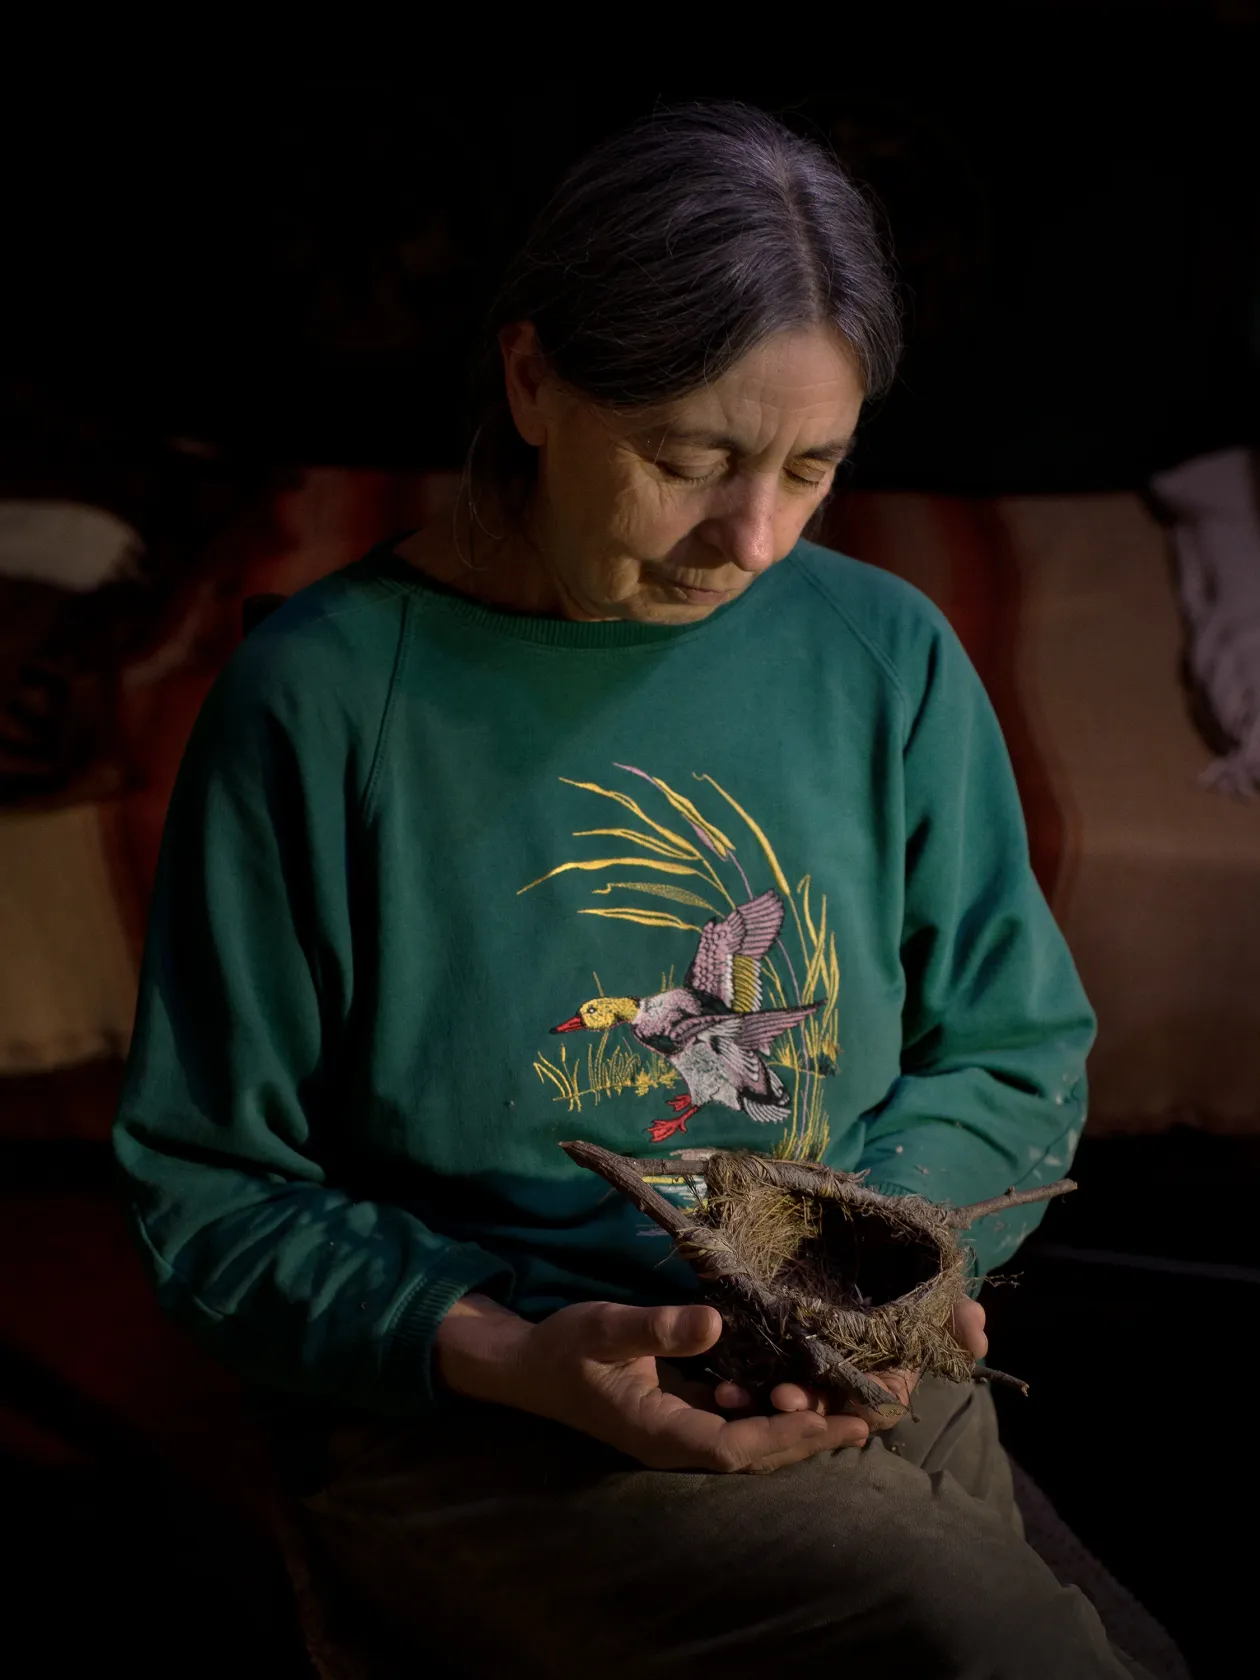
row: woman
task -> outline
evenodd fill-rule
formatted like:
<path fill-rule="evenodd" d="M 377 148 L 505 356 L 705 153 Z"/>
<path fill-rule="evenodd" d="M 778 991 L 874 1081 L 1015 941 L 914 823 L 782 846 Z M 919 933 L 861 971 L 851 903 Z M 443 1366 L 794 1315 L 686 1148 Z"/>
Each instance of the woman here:
<path fill-rule="evenodd" d="M 1063 1591 L 1023 1541 L 987 1390 L 922 1381 L 912 1421 L 843 1412 L 786 1383 L 758 1410 L 738 1388 L 686 1380 L 675 1365 L 712 1347 L 722 1326 L 658 1231 L 558 1148 L 577 1135 L 630 1155 L 698 1146 L 776 1151 L 868 1171 L 875 1187 L 961 1203 L 1061 1176 L 1081 1131 L 1092 1015 L 1031 871 L 1008 759 L 980 684 L 942 618 L 908 586 L 805 541 L 869 399 L 890 383 L 898 351 L 894 296 L 867 205 L 831 157 L 755 110 L 716 104 L 661 114 L 599 147 L 566 178 L 511 268 L 490 323 L 495 376 L 455 517 L 384 546 L 292 599 L 243 644 L 198 719 L 169 814 L 117 1145 L 146 1254 L 166 1305 L 251 1383 L 294 1396 L 323 1421 L 325 1454 L 306 1507 L 326 1554 L 389 1625 L 467 1673 L 685 1672 L 707 1654 L 731 1677 L 798 1656 L 869 1657 L 923 1675 L 1125 1674 L 1081 1595 Z M 685 1050 L 682 1020 L 725 984 L 732 1013 L 774 1010 L 779 1034 Z M 1039 1215 L 1034 1206 L 975 1230 L 977 1276 L 1010 1257 Z M 954 1331 L 975 1356 L 985 1351 L 982 1309 L 966 1301 Z M 907 1400 L 917 1373 L 886 1379 Z"/>

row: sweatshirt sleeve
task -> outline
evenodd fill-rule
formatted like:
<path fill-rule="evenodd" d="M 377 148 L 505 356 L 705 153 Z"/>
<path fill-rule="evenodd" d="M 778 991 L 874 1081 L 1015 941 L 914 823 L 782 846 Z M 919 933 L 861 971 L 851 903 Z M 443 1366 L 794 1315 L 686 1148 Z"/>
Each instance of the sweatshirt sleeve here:
<path fill-rule="evenodd" d="M 447 1240 L 396 1204 L 356 1198 L 326 1180 L 329 1145 L 347 1119 L 337 1098 L 351 1037 L 357 939 L 352 920 L 357 848 L 389 674 L 386 668 L 362 729 L 354 722 L 359 699 L 318 654 L 301 659 L 302 636 L 276 636 L 270 623 L 253 632 L 216 683 L 194 728 L 170 803 L 150 914 L 133 1040 L 114 1132 L 115 1149 L 142 1251 L 164 1307 L 246 1381 L 376 1411 L 408 1413 L 432 1403 L 431 1350 L 436 1327 L 455 1300 L 472 1289 L 507 1294 L 511 1268 L 475 1245 Z"/>
<path fill-rule="evenodd" d="M 1094 1018 L 1063 939 L 1032 872 L 1023 817 L 1003 737 L 981 682 L 951 628 L 933 611 L 934 629 L 918 703 L 911 706 L 903 758 L 905 870 L 901 957 L 905 985 L 900 1078 L 868 1124 L 860 1166 L 870 1169 L 870 1186 L 892 1193 L 912 1192 L 957 1205 L 1064 1177 L 1082 1131 L 1086 1105 L 1085 1059 L 1094 1037 Z M 1007 1261 L 1045 1213 L 1042 1203 L 984 1218 L 968 1233 L 978 1276 Z"/>

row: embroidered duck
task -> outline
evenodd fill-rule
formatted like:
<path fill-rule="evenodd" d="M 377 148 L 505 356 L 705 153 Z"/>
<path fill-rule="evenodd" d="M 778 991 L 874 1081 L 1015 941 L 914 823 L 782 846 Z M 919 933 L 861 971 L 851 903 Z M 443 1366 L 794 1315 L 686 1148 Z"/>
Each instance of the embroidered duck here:
<path fill-rule="evenodd" d="M 555 1034 L 580 1030 L 602 1031 L 624 1022 L 638 1041 L 670 1062 L 686 1082 L 687 1093 L 668 1099 L 675 1117 L 656 1121 L 647 1129 L 654 1143 L 686 1129 L 687 1120 L 712 1101 L 764 1123 L 783 1122 L 790 1114 L 790 1096 L 779 1077 L 763 1058 L 776 1039 L 820 1008 L 825 1000 L 794 1008 L 761 1010 L 760 960 L 779 936 L 785 905 L 772 889 L 705 925 L 684 984 L 645 998 L 600 996 L 583 1003 L 576 1015 L 551 1029 Z"/>

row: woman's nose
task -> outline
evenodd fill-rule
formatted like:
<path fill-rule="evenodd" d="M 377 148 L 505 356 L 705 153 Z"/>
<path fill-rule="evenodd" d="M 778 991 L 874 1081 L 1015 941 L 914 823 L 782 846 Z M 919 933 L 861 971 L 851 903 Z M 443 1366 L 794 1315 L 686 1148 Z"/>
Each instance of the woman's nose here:
<path fill-rule="evenodd" d="M 748 572 L 760 572 L 772 565 L 777 557 L 775 521 L 776 504 L 773 486 L 745 483 L 733 490 L 731 501 L 711 523 L 711 539 L 729 562 Z"/>

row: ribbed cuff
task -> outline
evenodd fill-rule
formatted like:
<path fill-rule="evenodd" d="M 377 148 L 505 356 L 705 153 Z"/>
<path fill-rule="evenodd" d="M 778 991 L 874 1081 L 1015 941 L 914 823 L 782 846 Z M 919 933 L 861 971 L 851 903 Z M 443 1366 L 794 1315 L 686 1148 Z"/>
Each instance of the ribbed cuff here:
<path fill-rule="evenodd" d="M 454 1303 L 470 1292 L 480 1291 L 502 1300 L 515 1282 L 513 1271 L 505 1261 L 472 1244 L 457 1244 L 446 1252 L 440 1272 L 425 1276 L 403 1302 L 389 1332 L 382 1363 L 382 1375 L 391 1394 L 409 1399 L 418 1409 L 436 1406 L 439 1396 L 433 1373 L 433 1343 L 439 1325 Z"/>

